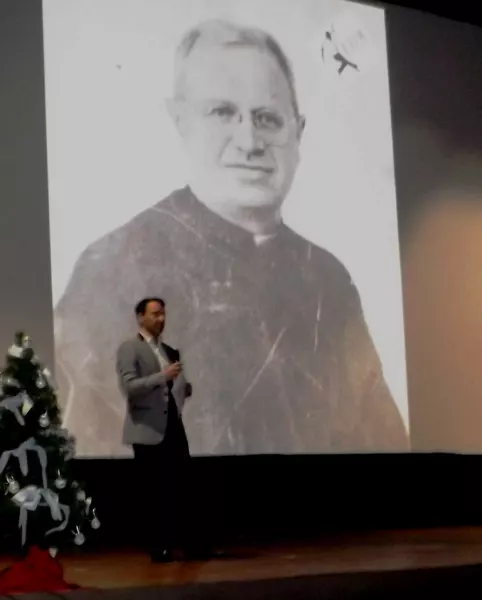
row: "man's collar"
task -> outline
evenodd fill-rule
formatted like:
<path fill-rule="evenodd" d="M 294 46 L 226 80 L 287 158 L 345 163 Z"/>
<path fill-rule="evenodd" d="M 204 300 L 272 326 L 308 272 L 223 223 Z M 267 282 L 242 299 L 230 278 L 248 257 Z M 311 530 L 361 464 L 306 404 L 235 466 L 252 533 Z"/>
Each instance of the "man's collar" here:
<path fill-rule="evenodd" d="M 145 341 L 150 344 L 157 345 L 158 345 L 163 342 L 162 341 L 161 336 L 156 340 L 153 336 L 146 332 L 142 330 L 140 330 L 138 334 L 138 336 L 141 341 Z"/>

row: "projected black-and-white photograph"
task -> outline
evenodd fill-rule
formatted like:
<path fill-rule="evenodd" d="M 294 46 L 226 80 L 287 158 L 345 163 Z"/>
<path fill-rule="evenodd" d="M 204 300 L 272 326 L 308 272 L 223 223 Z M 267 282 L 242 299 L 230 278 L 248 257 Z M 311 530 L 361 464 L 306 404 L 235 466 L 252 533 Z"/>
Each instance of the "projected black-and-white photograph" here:
<path fill-rule="evenodd" d="M 384 10 L 339 0 L 43 0 L 44 42 L 53 312 L 55 325 L 55 373 L 66 426 L 77 439 L 77 454 L 84 457 L 130 456 L 132 444 L 161 442 L 168 422 L 168 398 L 174 395 L 192 455 L 400 452 L 410 449 L 401 283 Z M 173 385 L 160 384 L 168 369 Z"/>

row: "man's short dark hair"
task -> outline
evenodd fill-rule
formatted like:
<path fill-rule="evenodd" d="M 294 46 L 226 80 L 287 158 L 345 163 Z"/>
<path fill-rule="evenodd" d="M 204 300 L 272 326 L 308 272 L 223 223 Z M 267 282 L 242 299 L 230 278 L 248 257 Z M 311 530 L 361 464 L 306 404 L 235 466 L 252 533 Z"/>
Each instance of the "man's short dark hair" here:
<path fill-rule="evenodd" d="M 136 316 L 143 315 L 145 314 L 147 307 L 150 302 L 156 302 L 160 304 L 164 309 L 165 307 L 165 302 L 162 298 L 156 297 L 149 297 L 143 299 L 139 302 L 137 304 L 135 308 L 135 312 Z"/>

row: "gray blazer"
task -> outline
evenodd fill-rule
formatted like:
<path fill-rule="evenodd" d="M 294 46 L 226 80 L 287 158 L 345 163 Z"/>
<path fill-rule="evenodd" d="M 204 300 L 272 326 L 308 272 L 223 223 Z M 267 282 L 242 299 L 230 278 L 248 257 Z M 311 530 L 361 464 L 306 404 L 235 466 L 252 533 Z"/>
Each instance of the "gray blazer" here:
<path fill-rule="evenodd" d="M 127 411 L 124 423 L 123 436 L 123 443 L 128 445 L 137 444 L 155 445 L 161 442 L 164 437 L 167 425 L 169 389 L 175 400 L 180 418 L 187 398 L 190 394 L 190 386 L 187 382 L 182 372 L 173 382 L 167 382 L 161 372 L 159 361 L 148 343 L 139 335 L 122 343 L 118 349 L 116 359 L 116 370 L 120 387 L 127 400 Z M 163 348 L 168 359 L 171 363 L 180 360 L 179 352 L 166 344 L 162 344 Z"/>

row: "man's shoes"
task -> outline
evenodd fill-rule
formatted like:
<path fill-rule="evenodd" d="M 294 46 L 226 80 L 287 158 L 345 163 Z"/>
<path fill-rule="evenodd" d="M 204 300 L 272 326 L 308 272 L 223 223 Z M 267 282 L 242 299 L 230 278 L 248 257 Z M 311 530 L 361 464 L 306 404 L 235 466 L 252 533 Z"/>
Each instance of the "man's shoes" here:
<path fill-rule="evenodd" d="M 169 563 L 174 561 L 174 557 L 172 552 L 168 549 L 155 549 L 150 552 L 151 560 L 152 563 Z"/>

